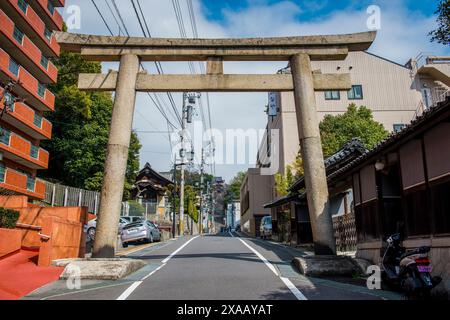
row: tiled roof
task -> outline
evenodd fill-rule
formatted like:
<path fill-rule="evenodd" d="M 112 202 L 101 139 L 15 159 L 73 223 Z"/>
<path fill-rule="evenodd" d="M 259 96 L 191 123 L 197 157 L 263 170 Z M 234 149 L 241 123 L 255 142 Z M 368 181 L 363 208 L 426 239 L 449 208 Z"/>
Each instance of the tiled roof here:
<path fill-rule="evenodd" d="M 343 165 L 344 165 L 349 161 L 367 152 L 361 140 L 354 138 L 345 144 L 341 149 L 331 156 L 325 160 L 325 167 L 328 175 L 332 174 L 335 170 L 339 169 Z M 294 183 L 290 189 L 291 191 L 295 191 L 304 187 L 304 176 L 302 176 Z"/>
<path fill-rule="evenodd" d="M 344 164 L 367 151 L 364 147 L 360 139 L 353 139 L 346 143 L 341 149 L 331 156 L 325 160 L 325 166 L 328 174 L 334 170 L 340 166 Z M 295 200 L 300 200 L 305 198 L 306 193 L 299 193 L 299 190 L 304 187 L 304 175 L 296 181 L 290 189 L 290 193 L 286 196 L 264 205 L 264 208 L 270 208 L 277 207 Z"/>

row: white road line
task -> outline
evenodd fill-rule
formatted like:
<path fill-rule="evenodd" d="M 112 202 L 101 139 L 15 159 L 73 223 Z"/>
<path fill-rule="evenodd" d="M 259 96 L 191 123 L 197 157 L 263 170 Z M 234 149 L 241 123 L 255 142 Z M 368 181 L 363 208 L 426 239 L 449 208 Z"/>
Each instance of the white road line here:
<path fill-rule="evenodd" d="M 166 263 L 174 256 L 185 247 L 192 241 L 200 236 L 196 236 L 192 238 L 171 254 L 165 259 L 162 262 L 163 264 Z"/>
<path fill-rule="evenodd" d="M 296 297 L 299 300 L 308 300 L 301 292 L 290 280 L 290 279 L 284 277 L 280 277 L 280 278 L 291 291 Z"/>
<path fill-rule="evenodd" d="M 242 239 L 238 238 L 243 244 L 253 252 L 256 256 L 262 260 L 265 264 L 276 276 L 280 276 L 277 271 L 275 267 L 263 256 L 257 251 L 249 245 L 244 241 Z"/>
<path fill-rule="evenodd" d="M 132 293 L 143 281 L 136 281 L 121 294 L 117 299 L 118 300 L 126 300 Z"/>
<path fill-rule="evenodd" d="M 249 245 L 243 240 L 239 238 L 236 238 L 239 240 L 248 248 L 259 258 L 263 261 L 266 266 L 278 277 L 283 281 L 283 282 L 290 290 L 298 300 L 308 300 L 293 283 L 287 278 L 283 277 L 278 273 L 276 269 L 265 257 L 252 247 Z M 235 236 L 230 232 L 228 233 L 234 238 Z"/>
<path fill-rule="evenodd" d="M 116 300 L 126 300 L 143 282 L 145 280 L 158 271 L 164 267 L 171 258 L 172 258 L 191 242 L 199 236 L 195 236 L 189 240 L 163 260 L 162 261 L 162 265 L 145 276 L 140 280 L 135 282 L 124 291 Z"/>

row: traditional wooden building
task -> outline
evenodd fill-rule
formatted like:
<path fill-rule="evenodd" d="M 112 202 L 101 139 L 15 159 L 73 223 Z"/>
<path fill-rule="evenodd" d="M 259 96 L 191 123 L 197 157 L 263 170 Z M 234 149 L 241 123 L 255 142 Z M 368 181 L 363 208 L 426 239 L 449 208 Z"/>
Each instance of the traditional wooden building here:
<path fill-rule="evenodd" d="M 312 243 L 312 234 L 305 189 L 305 181 L 303 175 L 293 184 L 288 195 L 264 206 L 266 208 L 271 208 L 271 212 L 273 224 L 273 234 L 276 240 L 284 242 L 288 242 L 294 245 L 307 245 Z M 330 201 L 330 209 L 335 225 L 338 238 L 340 238 L 340 232 L 342 221 L 351 220 L 353 198 L 352 187 L 350 183 L 346 182 L 337 182 L 339 183 L 329 185 Z M 327 176 L 329 176 L 338 170 L 363 154 L 367 151 L 360 140 L 354 138 L 332 156 L 325 160 L 325 164 Z M 340 239 L 339 247 L 343 250 L 345 246 L 349 246 L 348 239 Z"/>
<path fill-rule="evenodd" d="M 450 144 L 450 97 L 447 100 L 428 110 L 401 131 L 392 135 L 373 149 L 332 174 L 329 178 L 329 183 L 351 183 L 354 194 L 354 206 L 357 234 L 357 256 L 370 260 L 375 263 L 379 262 L 384 237 L 399 232 L 403 235 L 405 248 L 415 248 L 421 246 L 432 246 L 431 255 L 434 266 L 433 274 L 443 277 L 447 292 L 450 288 Z"/>
<path fill-rule="evenodd" d="M 153 218 L 160 221 L 165 219 L 166 213 L 167 187 L 174 183 L 169 178 L 153 170 L 150 164 L 146 163 L 143 169 L 138 173 L 135 184 L 132 190 L 132 198 L 136 200 L 146 208 L 147 215 L 153 215 Z"/>

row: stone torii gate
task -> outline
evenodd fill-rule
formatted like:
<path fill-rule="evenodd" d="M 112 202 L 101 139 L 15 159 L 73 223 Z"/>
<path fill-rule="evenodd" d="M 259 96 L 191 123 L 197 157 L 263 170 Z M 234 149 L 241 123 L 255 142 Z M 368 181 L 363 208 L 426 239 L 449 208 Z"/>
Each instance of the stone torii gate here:
<path fill-rule="evenodd" d="M 351 86 L 350 74 L 325 74 L 311 70 L 311 60 L 344 60 L 350 51 L 360 51 L 367 50 L 375 39 L 376 33 L 370 32 L 342 35 L 241 39 L 188 39 L 97 36 L 59 32 L 57 39 L 63 50 L 80 53 L 85 59 L 93 61 L 120 61 L 119 71 L 106 74 L 79 74 L 79 89 L 85 90 L 116 91 L 115 95 L 101 197 L 101 202 L 92 257 L 103 258 L 113 257 L 117 234 L 134 111 L 136 91 L 145 92 L 163 92 L 167 91 L 180 92 L 192 91 L 197 92 L 263 92 L 294 91 L 301 151 L 304 166 L 307 197 L 316 254 L 336 254 L 332 221 L 329 211 L 328 190 L 316 109 L 315 91 L 334 90 L 349 90 Z M 207 75 L 152 75 L 139 71 L 140 61 L 207 61 Z M 292 74 L 253 74 L 241 75 L 223 74 L 223 61 L 290 61 Z"/>

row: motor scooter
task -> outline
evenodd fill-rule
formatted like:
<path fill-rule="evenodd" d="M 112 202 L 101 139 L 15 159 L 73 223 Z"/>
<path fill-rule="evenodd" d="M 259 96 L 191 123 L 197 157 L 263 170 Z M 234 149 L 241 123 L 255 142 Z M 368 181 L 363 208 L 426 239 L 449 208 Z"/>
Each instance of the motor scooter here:
<path fill-rule="evenodd" d="M 431 277 L 432 268 L 431 261 L 428 256 L 431 248 L 425 246 L 408 251 L 401 245 L 401 235 L 398 233 L 390 236 L 386 239 L 387 245 L 381 260 L 382 274 L 382 278 L 383 282 L 402 291 L 408 298 L 421 297 L 425 298 L 429 296 L 432 289 L 436 287 L 443 279 L 437 276 Z"/>

